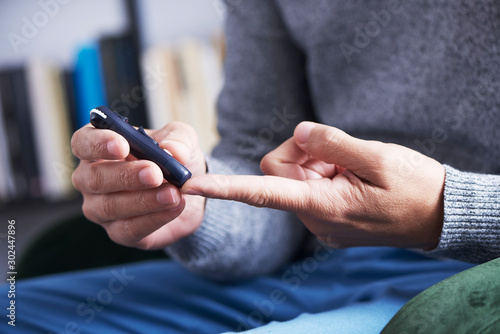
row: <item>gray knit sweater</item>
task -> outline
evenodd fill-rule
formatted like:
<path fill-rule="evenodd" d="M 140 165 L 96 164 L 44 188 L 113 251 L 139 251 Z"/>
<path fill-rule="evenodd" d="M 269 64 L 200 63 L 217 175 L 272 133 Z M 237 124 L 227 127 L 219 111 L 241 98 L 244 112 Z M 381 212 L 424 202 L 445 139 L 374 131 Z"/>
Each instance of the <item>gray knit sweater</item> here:
<path fill-rule="evenodd" d="M 260 174 L 259 163 L 262 156 L 290 137 L 296 125 L 304 119 L 339 127 L 353 136 L 401 144 L 435 158 L 446 166 L 444 226 L 439 247 L 428 254 L 478 263 L 500 257 L 500 3 L 496 0 L 418 0 L 408 1 L 388 0 L 313 1 L 295 0 L 228 0 L 226 10 L 227 59 L 225 65 L 225 84 L 218 101 L 219 125 L 222 140 L 208 159 L 208 172 L 227 174 Z M 206 216 L 200 228 L 193 234 L 167 249 L 170 254 L 194 272 L 218 279 L 247 277 L 270 272 L 287 263 L 301 245 L 306 231 L 294 215 L 276 210 L 257 208 L 234 202 L 208 199 L 206 206 Z"/>

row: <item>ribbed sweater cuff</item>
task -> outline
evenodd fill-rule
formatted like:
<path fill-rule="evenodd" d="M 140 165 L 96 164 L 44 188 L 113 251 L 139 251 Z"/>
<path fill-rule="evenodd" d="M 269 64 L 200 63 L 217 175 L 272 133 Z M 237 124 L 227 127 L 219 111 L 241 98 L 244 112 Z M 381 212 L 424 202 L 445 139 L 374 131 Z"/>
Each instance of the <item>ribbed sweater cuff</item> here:
<path fill-rule="evenodd" d="M 479 174 L 459 171 L 445 164 L 446 174 L 444 197 L 444 222 L 440 242 L 437 248 L 427 253 L 435 256 L 446 257 L 473 263 L 481 263 L 500 256 L 500 175 L 493 175 Z"/>

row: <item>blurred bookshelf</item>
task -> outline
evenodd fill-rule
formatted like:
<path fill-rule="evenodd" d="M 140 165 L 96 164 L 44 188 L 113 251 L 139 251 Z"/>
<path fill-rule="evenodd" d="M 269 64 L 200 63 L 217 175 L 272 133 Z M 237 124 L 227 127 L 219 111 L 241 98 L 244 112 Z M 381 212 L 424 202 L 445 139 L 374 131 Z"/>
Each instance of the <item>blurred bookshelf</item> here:
<path fill-rule="evenodd" d="M 0 87 L 0 215 L 3 228 L 0 232 L 0 249 L 6 246 L 7 221 L 14 218 L 18 224 L 17 237 L 19 251 L 40 234 L 57 222 L 81 213 L 82 196 L 72 187 L 71 175 L 78 162 L 71 152 L 70 141 L 73 132 L 88 122 L 90 108 L 105 104 L 128 118 L 131 124 L 157 129 L 174 120 L 186 122 L 193 126 L 197 132 L 203 149 L 208 153 L 219 139 L 216 130 L 215 101 L 222 84 L 222 66 L 224 54 L 224 43 L 222 33 L 223 11 L 219 1 L 193 0 L 175 1 L 153 0 L 25 0 L 21 1 L 0 1 Z M 6 266 L 2 257 L 0 275 Z"/>
<path fill-rule="evenodd" d="M 221 31 L 222 15 L 220 4 L 216 1 L 190 0 L 180 2 L 156 0 L 72 0 L 47 0 L 31 1 L 1 2 L 0 28 L 4 38 L 0 53 L 0 211 L 13 203 L 19 208 L 34 202 L 54 203 L 81 200 L 72 185 L 71 175 L 78 162 L 71 152 L 70 139 L 73 132 L 88 123 L 89 111 L 96 106 L 105 105 L 129 118 L 131 124 L 156 129 L 176 119 L 193 126 L 199 135 L 202 148 L 208 153 L 219 139 L 216 129 L 215 101 L 222 84 L 222 65 L 224 54 L 224 44 Z"/>

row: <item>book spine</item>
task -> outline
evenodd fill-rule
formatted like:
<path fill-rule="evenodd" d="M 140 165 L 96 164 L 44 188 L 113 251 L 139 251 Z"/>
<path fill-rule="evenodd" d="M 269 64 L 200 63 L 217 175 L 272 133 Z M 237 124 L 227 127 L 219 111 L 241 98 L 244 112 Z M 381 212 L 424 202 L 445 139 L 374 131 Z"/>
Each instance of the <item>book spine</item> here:
<path fill-rule="evenodd" d="M 77 107 L 75 94 L 74 75 L 74 70 L 63 70 L 61 73 L 61 80 L 63 88 L 63 95 L 65 108 L 68 112 L 68 116 L 70 121 L 71 131 L 73 133 L 79 129 L 77 118 Z"/>
<path fill-rule="evenodd" d="M 107 102 L 105 96 L 103 78 L 99 52 L 97 43 L 82 48 L 78 53 L 74 71 L 73 83 L 75 92 L 74 98 L 76 107 L 73 112 L 75 113 L 76 127 L 79 128 L 89 123 L 89 111 L 99 105 L 105 105 Z"/>
<path fill-rule="evenodd" d="M 2 155 L 7 155 L 9 160 L 8 166 L 4 167 L 5 187 L 3 191 L 5 191 L 5 200 L 11 200 L 20 197 L 28 197 L 27 178 L 23 171 L 23 167 L 21 155 L 20 135 L 15 113 L 13 90 L 10 80 L 10 74 L 6 71 L 0 73 L 0 86 L 2 117 L 2 124 L 4 132 L 2 137 L 4 141 L 3 146 L 7 148 L 2 152 Z"/>
<path fill-rule="evenodd" d="M 66 198 L 72 193 L 73 189 L 71 179 L 71 174 L 74 168 L 72 155 L 70 147 L 70 124 L 68 118 L 68 112 L 65 111 L 59 72 L 54 68 L 42 62 L 34 60 L 28 64 L 28 80 L 29 94 L 32 105 L 32 118 L 34 122 L 35 145 L 38 155 L 41 178 L 42 192 L 45 198 L 51 200 L 60 200 Z"/>
<path fill-rule="evenodd" d="M 178 109 L 179 87 L 174 56 L 174 52 L 168 49 L 159 47 L 152 47 L 145 51 L 142 58 L 142 72 L 145 74 L 143 82 L 147 83 L 145 93 L 148 117 L 150 121 L 151 128 L 156 129 L 160 128 L 172 121 L 177 120 Z"/>
<path fill-rule="evenodd" d="M 10 151 L 8 145 L 7 131 L 5 126 L 1 90 L 0 91 L 0 205 L 4 204 L 14 197 L 15 193 L 15 188 L 14 177 L 12 169 L 10 155 Z"/>
<path fill-rule="evenodd" d="M 20 132 L 22 152 L 23 168 L 25 174 L 27 178 L 27 184 L 30 197 L 37 198 L 41 196 L 40 173 L 38 166 L 38 155 L 35 149 L 35 139 L 33 135 L 33 126 L 31 114 L 32 107 L 28 92 L 28 87 L 25 68 L 21 68 L 13 71 L 10 73 L 15 101 L 16 118 Z"/>
<path fill-rule="evenodd" d="M 2 93 L 2 98 L 3 120 L 10 161 L 12 182 L 16 186 L 12 194 L 12 199 L 18 200 L 30 198 L 37 198 L 41 196 L 40 183 L 40 176 L 38 166 L 38 158 L 36 153 L 33 132 L 29 98 L 27 94 L 27 85 L 25 75 L 25 70 L 21 68 L 17 68 L 3 72 L 0 76 L 0 90 Z"/>

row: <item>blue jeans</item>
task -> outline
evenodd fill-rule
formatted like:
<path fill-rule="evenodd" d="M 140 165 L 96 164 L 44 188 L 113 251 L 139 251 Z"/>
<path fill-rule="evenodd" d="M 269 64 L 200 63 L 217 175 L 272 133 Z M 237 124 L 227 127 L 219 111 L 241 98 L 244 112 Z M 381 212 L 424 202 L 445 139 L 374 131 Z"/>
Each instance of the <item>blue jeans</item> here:
<path fill-rule="evenodd" d="M 355 248 L 343 250 L 332 250 L 318 246 L 313 255 L 299 262 L 292 263 L 275 274 L 244 281 L 229 283 L 214 282 L 189 273 L 178 264 L 167 259 L 50 276 L 16 282 L 16 331 L 6 322 L 10 320 L 3 315 L 0 324 L 0 333 L 201 333 L 239 332 L 247 330 L 251 333 L 378 333 L 398 310 L 411 298 L 430 286 L 472 266 L 461 262 L 436 260 L 405 250 L 390 248 Z M 0 290 L 1 309 L 6 313 L 8 285 L 1 285 Z"/>

